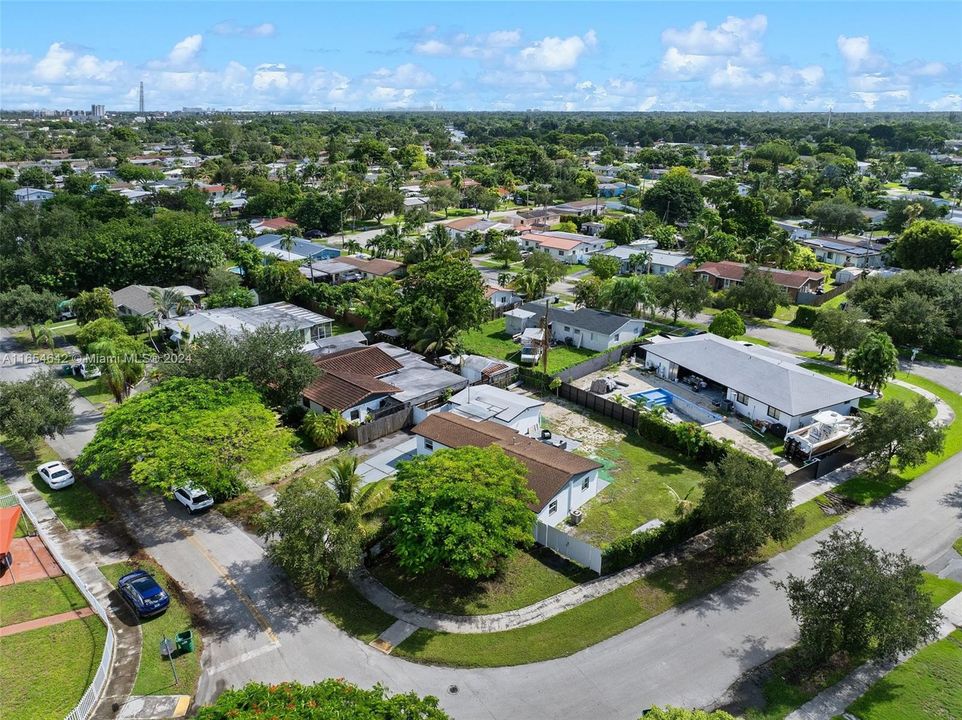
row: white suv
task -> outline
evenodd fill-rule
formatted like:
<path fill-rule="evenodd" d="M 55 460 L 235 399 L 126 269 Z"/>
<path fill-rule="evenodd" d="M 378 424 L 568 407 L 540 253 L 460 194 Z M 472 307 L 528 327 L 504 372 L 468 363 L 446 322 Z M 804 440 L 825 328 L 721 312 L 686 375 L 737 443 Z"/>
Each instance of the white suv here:
<path fill-rule="evenodd" d="M 59 461 L 52 461 L 40 465 L 37 469 L 38 474 L 51 489 L 55 490 L 64 488 L 74 484 L 75 479 L 70 470 Z"/>
<path fill-rule="evenodd" d="M 174 498 L 187 508 L 188 512 L 192 514 L 197 511 L 209 508 L 214 505 L 214 500 L 205 489 L 191 486 L 185 486 L 174 489 Z"/>

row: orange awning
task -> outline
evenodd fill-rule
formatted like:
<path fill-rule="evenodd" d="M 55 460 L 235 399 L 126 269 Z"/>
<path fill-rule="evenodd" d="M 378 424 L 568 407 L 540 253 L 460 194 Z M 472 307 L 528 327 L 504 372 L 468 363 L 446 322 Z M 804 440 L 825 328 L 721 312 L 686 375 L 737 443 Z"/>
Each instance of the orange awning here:
<path fill-rule="evenodd" d="M 12 542 L 21 514 L 21 507 L 19 505 L 12 507 L 0 508 L 0 556 L 7 554 L 10 550 Z"/>

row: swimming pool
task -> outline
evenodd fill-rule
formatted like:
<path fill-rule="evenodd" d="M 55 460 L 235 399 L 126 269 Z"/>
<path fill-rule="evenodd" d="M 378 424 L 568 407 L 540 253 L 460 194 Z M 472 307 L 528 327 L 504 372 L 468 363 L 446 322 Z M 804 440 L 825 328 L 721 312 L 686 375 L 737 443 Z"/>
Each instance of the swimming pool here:
<path fill-rule="evenodd" d="M 629 395 L 629 398 L 635 401 L 644 401 L 648 407 L 663 406 L 670 407 L 674 396 L 666 390 L 657 388 Z"/>

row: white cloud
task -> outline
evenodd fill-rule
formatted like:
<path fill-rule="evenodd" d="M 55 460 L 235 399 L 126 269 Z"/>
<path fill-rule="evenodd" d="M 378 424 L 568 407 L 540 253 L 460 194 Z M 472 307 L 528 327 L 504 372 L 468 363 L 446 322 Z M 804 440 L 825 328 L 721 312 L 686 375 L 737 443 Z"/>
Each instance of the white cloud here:
<path fill-rule="evenodd" d="M 729 56 L 745 54 L 745 47 L 754 43 L 767 29 L 767 17 L 761 14 L 748 18 L 729 17 L 715 28 L 709 28 L 705 21 L 698 21 L 686 29 L 668 28 L 661 34 L 662 44 L 675 48 L 682 53 L 696 55 L 718 55 Z"/>
<path fill-rule="evenodd" d="M 962 95 L 955 93 L 951 93 L 926 103 L 927 107 L 931 110 L 936 111 L 955 111 L 962 110 Z"/>
<path fill-rule="evenodd" d="M 452 53 L 452 48 L 447 44 L 435 39 L 430 39 L 414 46 L 414 52 L 418 54 L 434 56 L 448 55 Z"/>
<path fill-rule="evenodd" d="M 214 34 L 225 36 L 242 36 L 254 38 L 273 37 L 276 33 L 276 27 L 271 23 L 264 23 L 246 26 L 237 24 L 232 21 L 224 21 L 216 25 L 211 29 Z"/>
<path fill-rule="evenodd" d="M 18 65 L 28 65 L 32 60 L 32 56 L 27 52 L 4 48 L 0 50 L 0 64 L 9 66 Z"/>
<path fill-rule="evenodd" d="M 419 66 L 412 63 L 405 63 L 393 69 L 385 68 L 380 68 L 371 73 L 368 82 L 372 84 L 384 87 L 407 88 L 427 87 L 435 83 L 434 76 Z"/>
<path fill-rule="evenodd" d="M 263 64 L 256 67 L 253 75 L 252 84 L 253 89 L 260 91 L 268 90 L 273 87 L 282 90 L 299 85 L 303 80 L 303 74 L 298 72 L 289 72 L 285 64 Z"/>
<path fill-rule="evenodd" d="M 123 65 L 122 61 L 103 60 L 91 54 L 80 55 L 60 41 L 50 45 L 44 57 L 39 60 L 33 69 L 33 74 L 38 80 L 56 84 L 79 80 L 109 80 Z"/>
<path fill-rule="evenodd" d="M 870 110 L 874 109 L 880 100 L 888 100 L 904 102 L 909 100 L 910 96 L 909 90 L 899 90 L 880 92 L 853 92 L 851 95 L 861 101 L 865 108 Z"/>
<path fill-rule="evenodd" d="M 529 71 L 555 72 L 574 68 L 582 54 L 596 45 L 597 39 L 593 30 L 589 30 L 584 36 L 572 36 L 565 38 L 550 36 L 537 41 L 519 51 L 513 63 L 517 68 Z"/>
<path fill-rule="evenodd" d="M 875 71 L 884 68 L 887 64 L 884 58 L 872 50 L 869 37 L 865 36 L 858 36 L 848 37 L 844 35 L 839 35 L 836 42 L 838 50 L 850 72 L 869 71 Z"/>
<path fill-rule="evenodd" d="M 193 34 L 176 43 L 168 54 L 165 59 L 148 62 L 148 67 L 156 69 L 183 69 L 195 62 L 203 44 L 203 36 L 199 34 Z"/>

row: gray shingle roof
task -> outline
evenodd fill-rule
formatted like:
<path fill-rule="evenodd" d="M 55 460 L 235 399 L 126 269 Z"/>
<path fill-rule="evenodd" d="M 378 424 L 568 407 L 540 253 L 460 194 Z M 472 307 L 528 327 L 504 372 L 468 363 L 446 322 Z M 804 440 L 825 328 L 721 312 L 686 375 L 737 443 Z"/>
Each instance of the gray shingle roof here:
<path fill-rule="evenodd" d="M 705 378 L 747 395 L 756 400 L 793 416 L 805 415 L 827 407 L 851 401 L 868 395 L 865 391 L 800 367 L 790 358 L 782 359 L 776 354 L 754 346 L 748 347 L 740 343 L 709 334 L 666 340 L 646 346 L 648 354 L 663 358 Z"/>
<path fill-rule="evenodd" d="M 591 332 L 598 332 L 609 336 L 634 319 L 621 315 L 582 307 L 575 310 L 549 307 L 549 322 L 559 322 Z M 544 315 L 544 304 L 537 302 L 523 304 L 521 308 L 540 317 Z"/>

